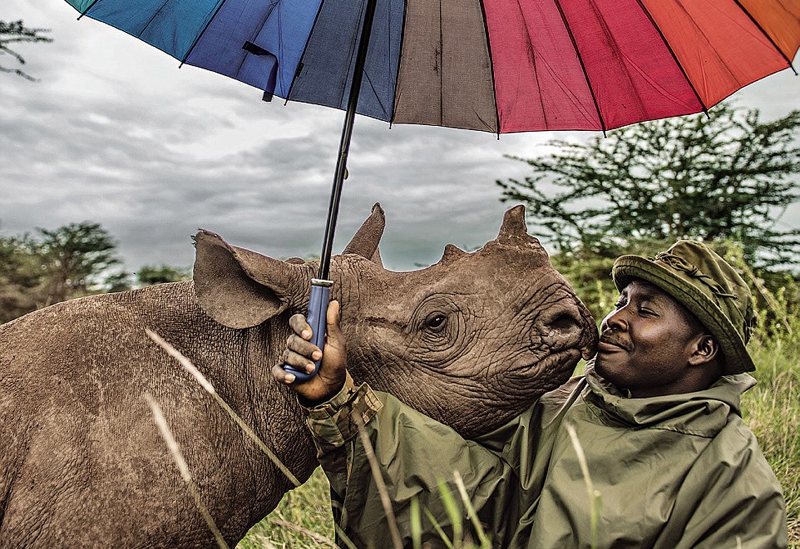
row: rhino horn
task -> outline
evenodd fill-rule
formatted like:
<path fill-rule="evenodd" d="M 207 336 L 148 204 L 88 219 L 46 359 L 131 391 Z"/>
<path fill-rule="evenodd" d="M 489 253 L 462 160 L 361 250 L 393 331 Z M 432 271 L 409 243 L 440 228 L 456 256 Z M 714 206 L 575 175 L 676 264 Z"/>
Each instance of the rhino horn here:
<path fill-rule="evenodd" d="M 502 224 L 496 242 L 500 244 L 527 245 L 531 245 L 540 246 L 539 240 L 527 233 L 527 227 L 525 221 L 525 210 L 523 205 L 518 205 L 505 212 Z"/>
<path fill-rule="evenodd" d="M 451 244 L 446 244 L 443 255 L 439 263 L 444 265 L 466 255 L 466 252 Z"/>
<path fill-rule="evenodd" d="M 240 329 L 255 326 L 287 309 L 293 303 L 293 288 L 300 287 L 307 291 L 306 284 L 302 283 L 304 275 L 301 266 L 274 259 L 246 249 L 229 245 L 218 235 L 209 231 L 200 230 L 194 238 L 196 249 L 196 258 L 193 271 L 195 294 L 202 309 L 217 322 L 231 328 Z"/>
<path fill-rule="evenodd" d="M 370 215 L 358 230 L 344 250 L 344 254 L 356 254 L 371 260 L 380 265 L 382 264 L 378 248 L 385 226 L 385 219 L 384 212 L 379 203 L 373 205 Z"/>

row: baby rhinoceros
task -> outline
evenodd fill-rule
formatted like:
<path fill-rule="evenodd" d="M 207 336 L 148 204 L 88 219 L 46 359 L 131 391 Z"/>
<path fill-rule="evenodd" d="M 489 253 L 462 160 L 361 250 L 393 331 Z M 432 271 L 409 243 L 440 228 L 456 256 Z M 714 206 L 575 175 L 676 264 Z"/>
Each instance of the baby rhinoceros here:
<path fill-rule="evenodd" d="M 222 396 L 302 482 L 316 467 L 314 449 L 292 390 L 273 381 L 269 369 L 279 361 L 289 332 L 288 317 L 305 310 L 316 265 L 295 260 L 281 261 L 229 245 L 210 231 L 197 233 L 194 280 L 68 301 L 34 312 L 0 327 L 0 548 L 107 547 L 125 548 L 211 547 L 216 544 L 162 439 L 144 395 L 158 402 L 190 468 L 200 495 L 229 545 L 233 545 L 275 507 L 291 486 L 287 479 L 187 372 L 145 333 L 153 330 L 192 361 Z M 521 206 L 507 212 L 497 238 L 471 254 L 448 245 L 440 263 L 415 272 L 390 272 L 381 266 L 377 247 L 385 224 L 378 205 L 343 253 L 332 260 L 333 297 L 343 303 L 341 325 L 348 342 L 348 365 L 354 378 L 393 395 L 469 437 L 494 429 L 525 409 L 544 392 L 566 381 L 580 357 L 592 355 L 596 341 L 595 323 L 562 277 L 553 269 L 537 240 L 527 235 Z"/>

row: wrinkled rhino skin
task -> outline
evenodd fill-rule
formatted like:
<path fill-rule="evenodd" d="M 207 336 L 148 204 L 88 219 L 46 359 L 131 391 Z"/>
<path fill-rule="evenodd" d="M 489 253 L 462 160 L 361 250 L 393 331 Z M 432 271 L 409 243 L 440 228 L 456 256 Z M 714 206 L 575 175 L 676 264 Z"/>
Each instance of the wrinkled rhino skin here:
<path fill-rule="evenodd" d="M 213 547 L 214 541 L 159 434 L 143 395 L 148 392 L 159 403 L 188 463 L 203 500 L 231 547 L 276 506 L 291 484 L 186 372 L 144 333 L 148 327 L 183 353 L 207 376 L 221 396 L 244 418 L 302 482 L 316 468 L 313 446 L 301 420 L 303 414 L 290 390 L 273 382 L 268 373 L 284 349 L 290 315 L 306 310 L 309 280 L 315 275 L 315 264 L 276 260 L 231 245 L 203 230 L 195 237 L 197 252 L 194 280 L 60 303 L 0 326 L 0 548 L 39 547 Z M 543 393 L 566 380 L 579 358 L 593 353 L 596 337 L 594 322 L 562 278 L 554 271 L 538 241 L 527 235 L 521 206 L 508 211 L 497 239 L 471 254 L 448 245 L 441 262 L 426 269 L 404 273 L 389 272 L 381 266 L 377 248 L 385 221 L 378 205 L 344 252 L 332 261 L 333 296 L 343 301 L 342 327 L 348 339 L 349 367 L 355 379 L 367 381 L 470 436 L 495 428 L 526 408 Z"/>

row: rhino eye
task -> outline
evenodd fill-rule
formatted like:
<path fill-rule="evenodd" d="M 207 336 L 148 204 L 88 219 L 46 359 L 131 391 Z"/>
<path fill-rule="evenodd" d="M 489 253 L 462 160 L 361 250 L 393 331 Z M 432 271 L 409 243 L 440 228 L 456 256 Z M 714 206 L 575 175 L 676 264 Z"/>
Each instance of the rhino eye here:
<path fill-rule="evenodd" d="M 425 323 L 428 328 L 435 330 L 440 330 L 444 325 L 446 321 L 446 315 L 439 313 L 434 313 L 427 317 Z"/>

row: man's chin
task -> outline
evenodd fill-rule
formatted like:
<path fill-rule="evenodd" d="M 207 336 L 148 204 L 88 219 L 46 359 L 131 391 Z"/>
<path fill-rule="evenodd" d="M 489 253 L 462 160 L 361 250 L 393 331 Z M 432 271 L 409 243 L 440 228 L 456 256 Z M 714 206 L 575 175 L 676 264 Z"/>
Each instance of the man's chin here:
<path fill-rule="evenodd" d="M 609 382 L 614 383 L 618 376 L 616 376 L 614 372 L 618 369 L 614 367 L 613 361 L 608 358 L 605 358 L 602 353 L 598 353 L 594 362 L 594 369 L 596 373 Z"/>

